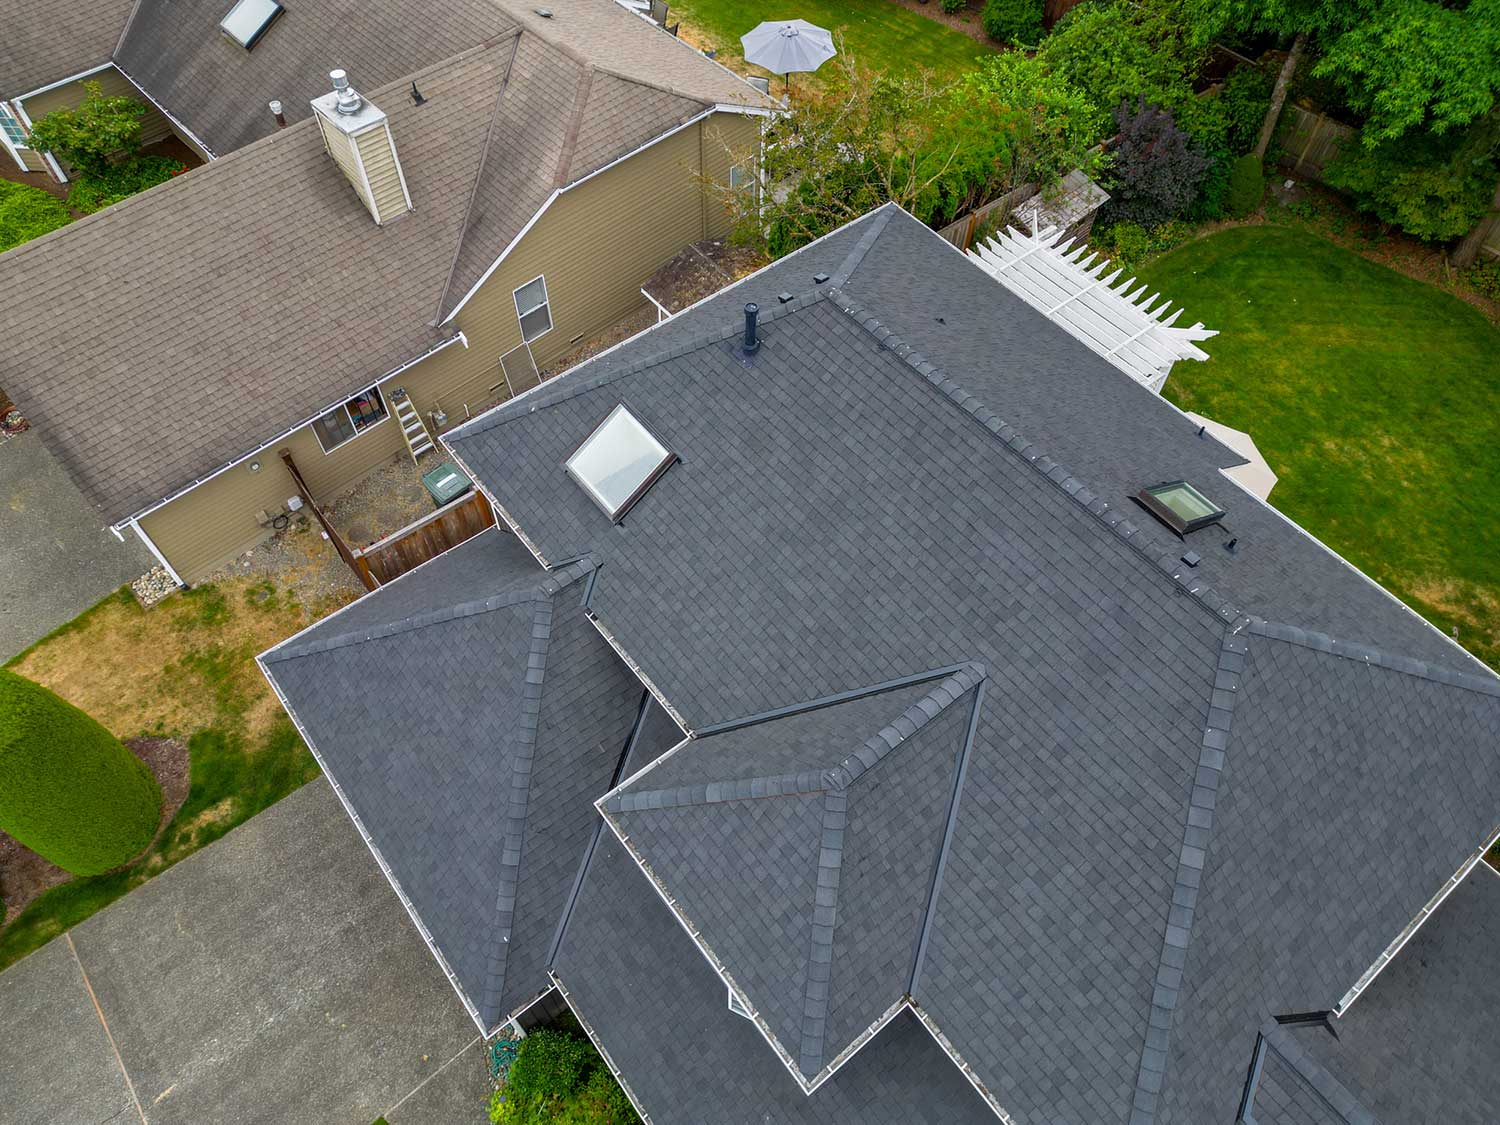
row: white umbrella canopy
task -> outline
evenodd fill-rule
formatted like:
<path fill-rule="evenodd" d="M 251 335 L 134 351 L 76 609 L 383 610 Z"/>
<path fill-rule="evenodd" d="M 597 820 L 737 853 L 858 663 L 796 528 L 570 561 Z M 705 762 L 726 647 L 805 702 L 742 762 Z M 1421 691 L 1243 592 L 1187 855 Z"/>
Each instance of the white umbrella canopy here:
<path fill-rule="evenodd" d="M 741 37 L 746 61 L 762 67 L 772 72 L 789 76 L 791 72 L 812 72 L 836 54 L 831 32 L 801 19 L 766 21 Z"/>

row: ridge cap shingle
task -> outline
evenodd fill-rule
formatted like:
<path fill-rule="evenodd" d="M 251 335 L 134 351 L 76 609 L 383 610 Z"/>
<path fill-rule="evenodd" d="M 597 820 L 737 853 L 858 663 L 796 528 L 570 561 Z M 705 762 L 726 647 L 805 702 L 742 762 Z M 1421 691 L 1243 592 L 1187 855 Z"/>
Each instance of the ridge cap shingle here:
<path fill-rule="evenodd" d="M 1252 618 L 1247 629 L 1253 634 L 1334 656 L 1458 688 L 1500 698 L 1500 677 L 1461 672 L 1426 661 L 1356 642 L 1348 641 L 1321 632 L 1283 623 Z"/>

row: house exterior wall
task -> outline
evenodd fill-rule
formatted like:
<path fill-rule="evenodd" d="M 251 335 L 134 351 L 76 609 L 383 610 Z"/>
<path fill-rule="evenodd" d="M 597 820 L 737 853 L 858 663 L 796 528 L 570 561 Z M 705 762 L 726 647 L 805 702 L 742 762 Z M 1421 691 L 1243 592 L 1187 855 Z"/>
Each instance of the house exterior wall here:
<path fill-rule="evenodd" d="M 126 77 L 112 66 L 84 78 L 24 99 L 22 103 L 31 121 L 36 122 L 49 113 L 62 108 L 72 108 L 81 104 L 85 95 L 82 83 L 97 81 L 107 96 L 126 96 L 146 106 L 147 111 L 142 120 L 142 144 L 149 145 L 175 135 L 172 126 L 162 111 L 154 106 Z"/>
<path fill-rule="evenodd" d="M 513 291 L 539 275 L 545 277 L 554 328 L 532 342 L 537 365 L 546 366 L 641 305 L 640 284 L 664 262 L 694 240 L 728 234 L 729 216 L 701 189 L 700 174 L 727 184 L 732 152 L 748 152 L 759 142 L 759 118 L 717 113 L 614 166 L 559 196 L 447 327 L 462 330 L 470 345 L 453 344 L 381 385 L 389 404 L 389 389 L 403 386 L 426 421 L 439 405 L 454 424 L 506 396 L 499 356 L 522 342 Z M 257 510 L 276 511 L 296 491 L 276 452 L 289 448 L 316 499 L 329 498 L 405 448 L 396 424 L 389 418 L 330 453 L 324 455 L 309 425 L 258 455 L 259 473 L 239 464 L 140 520 L 141 526 L 187 582 L 196 582 L 270 534 L 256 523 Z"/>

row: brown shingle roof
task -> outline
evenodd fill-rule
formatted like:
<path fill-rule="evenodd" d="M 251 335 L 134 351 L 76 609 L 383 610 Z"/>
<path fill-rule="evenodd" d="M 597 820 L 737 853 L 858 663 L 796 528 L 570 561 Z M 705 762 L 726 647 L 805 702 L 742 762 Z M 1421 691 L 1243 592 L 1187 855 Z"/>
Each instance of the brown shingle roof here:
<path fill-rule="evenodd" d="M 452 334 L 432 325 L 460 300 L 558 187 L 575 181 L 736 92 L 720 87 L 725 71 L 611 3 L 578 25 L 590 35 L 610 34 L 622 53 L 695 61 L 704 73 L 705 96 L 697 100 L 594 70 L 573 41 L 550 33 L 570 25 L 567 6 L 537 34 L 516 30 L 414 75 L 428 102 L 413 106 L 407 76 L 369 96 L 388 116 L 416 213 L 377 228 L 322 147 L 317 129 L 307 120 L 145 193 L 0 256 L 0 284 L 16 295 L 0 308 L 0 330 L 17 343 L 0 359 L 0 383 L 37 422 L 53 451 L 108 520 L 121 521 L 332 405 Z M 741 82 L 745 103 L 761 97 Z"/>
<path fill-rule="evenodd" d="M 31 92 L 37 88 L 109 62 L 131 10 L 133 0 L 94 0 L 86 4 L 76 0 L 0 0 L 0 96 L 11 98 Z"/>

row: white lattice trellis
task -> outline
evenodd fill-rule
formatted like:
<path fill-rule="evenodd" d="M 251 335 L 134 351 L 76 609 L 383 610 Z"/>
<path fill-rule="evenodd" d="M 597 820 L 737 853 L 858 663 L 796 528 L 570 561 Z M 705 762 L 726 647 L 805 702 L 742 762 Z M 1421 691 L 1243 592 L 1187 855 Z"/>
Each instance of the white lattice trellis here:
<path fill-rule="evenodd" d="M 1176 359 L 1206 360 L 1209 356 L 1194 343 L 1218 334 L 1198 322 L 1189 327 L 1174 327 L 1182 312 L 1180 308 L 1168 315 L 1171 303 L 1156 293 L 1144 298 L 1148 285 L 1136 287 L 1134 277 L 1116 285 L 1124 269 L 1109 270 L 1110 262 L 1071 239 L 1063 241 L 1061 232 L 1050 227 L 1036 236 L 1009 228 L 969 251 L 967 255 L 996 280 L 1138 382 L 1159 394 Z"/>

